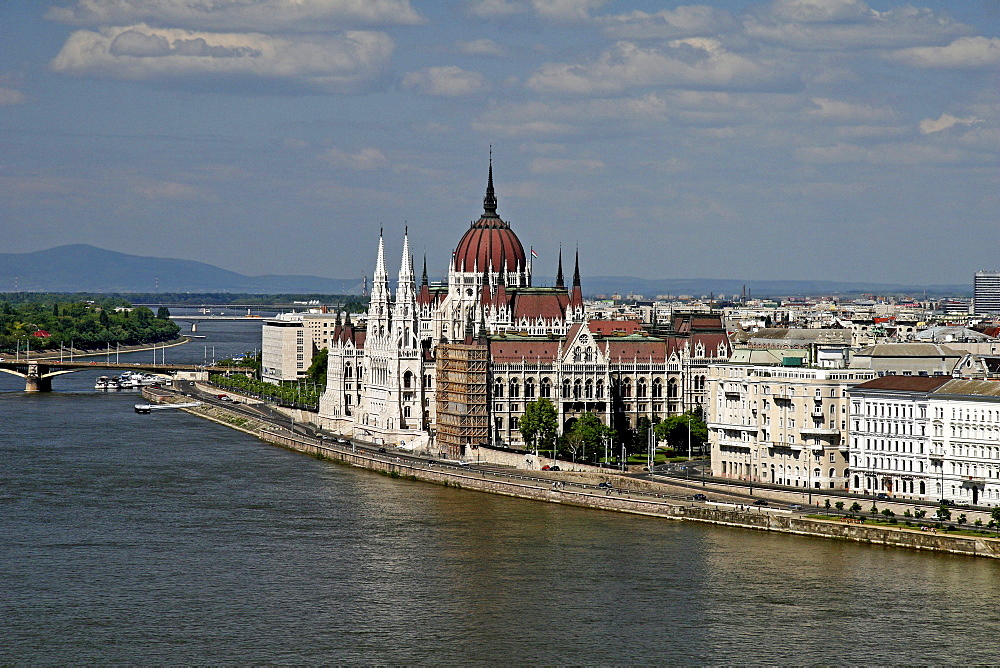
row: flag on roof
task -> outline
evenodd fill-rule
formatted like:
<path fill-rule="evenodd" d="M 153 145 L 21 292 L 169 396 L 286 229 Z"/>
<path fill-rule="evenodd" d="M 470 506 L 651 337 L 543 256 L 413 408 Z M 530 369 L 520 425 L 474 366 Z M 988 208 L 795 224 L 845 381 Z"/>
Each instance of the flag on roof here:
<path fill-rule="evenodd" d="M 535 258 L 539 257 L 538 256 L 538 255 L 531 247 L 530 252 L 531 256 Z"/>

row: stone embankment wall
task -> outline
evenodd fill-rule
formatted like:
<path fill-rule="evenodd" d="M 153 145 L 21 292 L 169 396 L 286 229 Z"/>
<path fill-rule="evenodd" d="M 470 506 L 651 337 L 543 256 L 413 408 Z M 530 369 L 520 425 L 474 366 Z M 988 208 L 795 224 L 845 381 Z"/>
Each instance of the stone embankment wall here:
<path fill-rule="evenodd" d="M 350 444 L 324 443 L 276 429 L 262 420 L 254 420 L 223 407 L 205 405 L 183 410 L 256 436 L 265 442 L 309 455 L 402 478 L 520 498 L 589 508 L 751 529 L 846 540 L 888 546 L 946 552 L 971 556 L 1000 558 L 1000 539 L 951 535 L 911 529 L 859 524 L 808 518 L 800 515 L 753 507 L 711 506 L 686 501 L 660 493 L 661 486 L 653 482 L 620 476 L 605 471 L 590 473 L 557 473 L 516 470 L 508 472 L 489 472 L 435 463 L 416 462 L 393 455 L 353 449 Z M 151 402 L 178 403 L 187 400 L 172 393 L 146 389 L 142 392 Z M 618 489 L 610 492 L 577 485 L 592 485 L 602 480 L 612 481 Z M 548 481 L 563 481 L 572 487 L 549 485 Z"/>
<path fill-rule="evenodd" d="M 310 440 L 264 429 L 259 435 L 262 440 L 289 449 L 398 477 L 521 498 L 598 509 L 752 529 L 847 540 L 889 546 L 1000 558 L 1000 540 L 951 535 L 920 531 L 806 518 L 798 515 L 773 513 L 759 508 L 714 508 L 677 501 L 631 496 L 628 490 L 607 491 L 540 486 L 537 482 L 519 482 L 515 474 L 489 473 L 448 466 L 419 464 L 387 454 L 377 454 L 364 451 L 352 452 L 350 446 L 316 444 Z M 632 479 L 620 478 L 615 484 L 632 484 Z M 639 489 L 633 488 L 632 493 L 643 494 Z"/>

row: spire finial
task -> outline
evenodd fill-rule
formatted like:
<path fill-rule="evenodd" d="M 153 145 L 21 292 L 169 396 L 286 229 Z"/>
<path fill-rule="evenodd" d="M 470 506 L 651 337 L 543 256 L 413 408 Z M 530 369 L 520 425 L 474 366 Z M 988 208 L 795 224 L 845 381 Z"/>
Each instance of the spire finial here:
<path fill-rule="evenodd" d="M 577 246 L 575 258 L 575 265 L 573 281 L 573 287 L 580 287 L 581 283 L 579 267 L 579 251 Z"/>
<path fill-rule="evenodd" d="M 564 283 L 564 279 L 562 261 L 562 253 L 561 244 L 560 244 L 558 260 L 558 265 L 556 281 L 556 287 L 561 288 L 565 287 Z"/>
<path fill-rule="evenodd" d="M 423 258 L 423 270 L 421 282 L 421 286 L 427 286 L 428 284 L 427 266 L 426 255 L 425 251 Z"/>
<path fill-rule="evenodd" d="M 492 147 L 490 144 L 488 182 L 486 193 L 484 200 L 484 215 L 491 217 L 496 217 L 497 205 L 497 201 L 495 195 L 493 180 L 492 163 Z"/>

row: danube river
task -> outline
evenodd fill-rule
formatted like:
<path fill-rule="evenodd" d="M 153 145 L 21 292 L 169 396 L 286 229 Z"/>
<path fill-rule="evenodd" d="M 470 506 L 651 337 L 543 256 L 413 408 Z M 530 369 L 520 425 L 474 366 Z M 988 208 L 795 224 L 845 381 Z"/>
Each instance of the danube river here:
<path fill-rule="evenodd" d="M 933 554 L 581 510 L 397 480 L 284 451 L 182 412 L 133 413 L 136 395 L 92 391 L 98 371 L 55 378 L 53 393 L 27 395 L 14 377 L 0 383 L 0 663 L 59 664 L 67 663 L 694 664 L 941 664 L 996 663 L 1000 611 L 1000 565 L 991 560 Z M 213 322 L 197 326 L 206 339 L 166 351 L 167 361 L 201 361 L 209 345 L 219 357 L 259 346 L 259 323 Z"/>

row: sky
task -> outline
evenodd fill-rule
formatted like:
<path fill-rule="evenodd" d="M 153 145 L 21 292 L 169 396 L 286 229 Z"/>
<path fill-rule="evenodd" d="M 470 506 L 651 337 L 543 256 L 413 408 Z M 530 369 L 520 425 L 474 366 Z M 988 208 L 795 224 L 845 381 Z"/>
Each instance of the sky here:
<path fill-rule="evenodd" d="M 404 228 L 408 228 L 418 273 L 425 253 L 431 276 L 443 276 L 458 239 L 481 212 L 491 148 L 499 213 L 537 254 L 534 284 L 552 284 L 558 250 L 579 251 L 582 276 L 614 276 L 971 284 L 974 271 L 1000 268 L 1000 0 L 920 1 L 805 0 L 680 2 L 621 0 L 0 0 L 0 250 L 25 253 L 75 242 L 133 254 L 198 260 L 246 274 L 305 274 L 358 279 L 373 270 L 379 230 L 384 228 L 390 273 L 397 269 Z"/>

